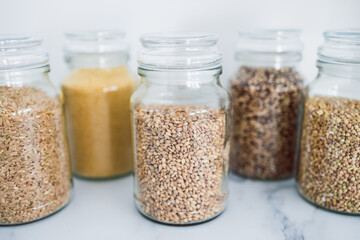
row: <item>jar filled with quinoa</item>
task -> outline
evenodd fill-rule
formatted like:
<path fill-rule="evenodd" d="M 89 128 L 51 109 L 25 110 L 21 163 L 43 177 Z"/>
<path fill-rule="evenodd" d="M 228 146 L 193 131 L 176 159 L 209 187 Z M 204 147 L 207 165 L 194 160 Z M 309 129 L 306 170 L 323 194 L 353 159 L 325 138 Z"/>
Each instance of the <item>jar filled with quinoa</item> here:
<path fill-rule="evenodd" d="M 218 37 L 210 34 L 192 34 L 160 33 L 158 34 L 146 34 L 141 37 L 143 47 L 138 57 L 139 66 L 138 71 L 141 78 L 141 84 L 131 97 L 135 162 L 135 198 L 136 206 L 142 214 L 151 219 L 159 222 L 171 224 L 192 224 L 207 221 L 219 215 L 225 209 L 228 192 L 227 184 L 229 152 L 228 136 L 229 124 L 229 100 L 228 93 L 220 85 L 219 78 L 222 71 L 221 64 L 222 58 L 217 46 Z"/>
<path fill-rule="evenodd" d="M 62 98 L 53 87 L 48 78 L 49 68 L 47 53 L 40 48 L 41 39 L 25 36 L 0 36 L 0 178 L 0 225 L 11 225 L 31 222 L 45 217 L 61 209 L 69 202 L 72 186 L 72 181 L 64 123 Z"/>
<path fill-rule="evenodd" d="M 338 212 L 353 214 L 360 214 L 360 29 L 342 30 L 328 31 L 324 33 L 325 42 L 319 48 L 317 66 L 319 70 L 317 78 L 308 86 L 305 101 L 299 161 L 297 172 L 297 183 L 300 194 L 309 201 L 324 208 Z"/>
<path fill-rule="evenodd" d="M 230 91 L 233 98 L 233 122 L 230 159 L 232 170 L 236 173 L 246 177 L 261 179 L 281 179 L 291 177 L 293 173 L 297 148 L 298 130 L 301 105 L 303 97 L 303 80 L 298 71 L 298 65 L 302 56 L 302 43 L 300 39 L 300 30 L 257 30 L 240 32 L 237 44 L 236 55 L 238 70 L 230 84 Z"/>

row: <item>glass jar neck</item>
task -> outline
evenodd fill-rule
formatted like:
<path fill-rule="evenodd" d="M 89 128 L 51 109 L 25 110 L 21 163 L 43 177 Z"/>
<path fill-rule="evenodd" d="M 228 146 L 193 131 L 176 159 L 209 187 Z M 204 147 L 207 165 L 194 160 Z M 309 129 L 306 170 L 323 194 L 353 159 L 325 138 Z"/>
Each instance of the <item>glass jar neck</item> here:
<path fill-rule="evenodd" d="M 127 53 L 79 53 L 77 54 L 73 53 L 71 54 L 66 54 L 65 57 L 65 61 L 72 70 L 82 68 L 110 68 L 119 66 L 123 66 L 127 65 L 128 59 L 129 58 Z"/>
<path fill-rule="evenodd" d="M 360 79 L 360 64 L 337 63 L 327 62 L 319 60 L 317 62 L 317 66 L 319 70 L 319 75 L 323 75 L 331 77 L 339 78 L 354 79 Z"/>
<path fill-rule="evenodd" d="M 197 88 L 204 85 L 216 85 L 220 84 L 219 77 L 222 72 L 222 68 L 220 67 L 212 69 L 200 70 L 181 70 L 161 71 L 155 70 L 157 71 L 145 69 L 138 67 L 138 73 L 141 78 L 141 84 L 157 85 L 178 86 L 186 87 Z"/>
<path fill-rule="evenodd" d="M 49 65 L 44 66 L 35 68 L 17 69 L 0 70 L 0 85 L 7 86 L 20 86 L 32 83 L 32 82 L 43 81 L 49 81 L 49 77 L 48 75 L 50 71 Z"/>
<path fill-rule="evenodd" d="M 258 67 L 273 67 L 277 69 L 285 67 L 296 67 L 300 61 L 301 61 L 302 57 L 301 53 L 297 52 L 287 53 L 273 53 L 251 52 L 252 53 L 245 52 L 238 52 L 236 55 L 236 60 L 242 65 Z"/>

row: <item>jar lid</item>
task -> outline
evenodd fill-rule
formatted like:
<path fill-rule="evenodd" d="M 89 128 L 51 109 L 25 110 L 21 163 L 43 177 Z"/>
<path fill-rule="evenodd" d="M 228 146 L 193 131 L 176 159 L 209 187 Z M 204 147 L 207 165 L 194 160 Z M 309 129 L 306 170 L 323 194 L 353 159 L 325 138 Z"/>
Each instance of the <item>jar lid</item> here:
<path fill-rule="evenodd" d="M 327 62 L 342 63 L 352 63 L 356 64 L 360 63 L 360 29 L 340 29 L 336 30 L 325 31 L 323 35 L 326 42 L 319 46 L 318 51 L 318 57 L 319 61 Z"/>
<path fill-rule="evenodd" d="M 237 41 L 236 48 L 237 53 L 261 53 L 278 54 L 297 53 L 301 54 L 303 48 L 303 44 L 301 38 L 301 30 L 293 29 L 275 29 L 271 30 L 260 29 L 256 30 L 246 30 L 238 32 L 238 37 Z"/>
<path fill-rule="evenodd" d="M 129 47 L 125 40 L 125 33 L 120 31 L 81 31 L 77 32 L 71 32 L 65 33 L 66 41 L 64 48 L 64 52 L 69 54 L 73 53 L 82 54 L 95 54 L 118 53 L 127 53 Z"/>
<path fill-rule="evenodd" d="M 140 67 L 146 69 L 166 69 L 170 70 L 205 69 L 217 68 L 221 66 L 222 59 L 222 55 L 218 47 L 217 43 L 219 39 L 217 35 L 206 33 L 151 33 L 142 35 L 140 39 L 143 47 L 138 54 L 138 62 Z"/>
<path fill-rule="evenodd" d="M 48 53 L 44 51 L 41 47 L 42 39 L 37 37 L 30 36 L 16 35 L 0 35 L 0 70 L 18 69 L 27 68 L 31 68 L 40 67 L 48 65 L 49 58 L 48 57 Z"/>

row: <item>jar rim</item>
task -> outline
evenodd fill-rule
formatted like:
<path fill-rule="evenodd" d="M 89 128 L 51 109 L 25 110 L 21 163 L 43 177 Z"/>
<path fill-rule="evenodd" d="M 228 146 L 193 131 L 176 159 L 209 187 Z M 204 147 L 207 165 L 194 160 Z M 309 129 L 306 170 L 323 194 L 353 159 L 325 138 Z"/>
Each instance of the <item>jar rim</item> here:
<path fill-rule="evenodd" d="M 49 60 L 48 53 L 44 51 L 41 47 L 42 43 L 42 38 L 34 36 L 24 35 L 0 35 L 0 70 L 6 70 L 28 68 L 35 68 L 40 67 L 47 66 Z"/>
<path fill-rule="evenodd" d="M 92 54 L 115 53 L 126 53 L 129 51 L 129 47 L 125 39 L 125 32 L 118 30 L 92 30 L 90 31 L 76 31 L 68 32 L 64 33 L 66 40 L 64 47 L 64 52 L 68 54 L 72 53 L 79 54 Z"/>
<path fill-rule="evenodd" d="M 301 57 L 301 53 L 303 49 L 303 43 L 301 37 L 302 31 L 298 29 L 252 29 L 248 30 L 242 30 L 238 32 L 238 36 L 236 46 L 236 50 L 237 58 L 257 53 L 272 54 L 278 55 L 281 54 L 292 54 L 296 53 Z"/>
<path fill-rule="evenodd" d="M 241 37 L 245 37 L 255 39 L 273 40 L 277 40 L 295 38 L 299 38 L 301 35 L 302 31 L 299 29 L 251 29 L 247 30 L 241 30 L 238 32 L 238 36 Z"/>
<path fill-rule="evenodd" d="M 215 68 L 221 66 L 222 59 L 222 55 L 217 44 L 219 39 L 218 35 L 209 33 L 193 32 L 165 32 L 161 33 L 151 33 L 143 34 L 140 38 L 143 47 L 138 54 L 138 63 L 141 68 L 157 70 L 155 69 L 181 70 L 198 69 L 206 69 Z"/>
<path fill-rule="evenodd" d="M 125 33 L 121 31 L 117 30 L 94 30 L 90 31 L 76 31 L 66 32 L 65 34 L 66 38 L 73 40 L 90 41 L 105 41 L 119 38 L 123 38 L 125 37 Z"/>
<path fill-rule="evenodd" d="M 329 39 L 336 40 L 344 42 L 353 42 L 360 43 L 360 27 L 359 29 L 353 28 L 355 29 L 334 29 L 328 30 L 323 33 L 323 35 L 325 39 Z"/>
<path fill-rule="evenodd" d="M 144 47 L 170 47 L 199 46 L 207 46 L 216 45 L 219 39 L 217 35 L 209 33 L 201 32 L 157 32 L 153 33 L 148 33 L 144 34 L 140 37 L 140 41 Z"/>
<path fill-rule="evenodd" d="M 0 49 L 3 50 L 12 49 L 16 49 L 31 48 L 36 46 L 40 46 L 42 42 L 42 40 L 40 37 L 24 35 L 19 35 L 13 34 L 15 35 L 0 35 Z"/>
<path fill-rule="evenodd" d="M 348 64 L 360 64 L 360 28 L 358 29 L 335 29 L 326 31 L 323 33 L 324 41 L 318 48 L 318 61 L 321 62 L 335 63 Z"/>

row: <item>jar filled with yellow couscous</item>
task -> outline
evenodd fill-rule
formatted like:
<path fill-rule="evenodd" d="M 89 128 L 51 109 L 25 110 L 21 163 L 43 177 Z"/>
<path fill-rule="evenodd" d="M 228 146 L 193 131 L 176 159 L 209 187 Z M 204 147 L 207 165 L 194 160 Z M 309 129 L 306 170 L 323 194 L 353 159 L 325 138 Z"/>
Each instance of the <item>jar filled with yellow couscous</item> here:
<path fill-rule="evenodd" d="M 132 157 L 129 100 L 137 82 L 130 73 L 127 66 L 128 54 L 128 45 L 124 42 L 124 33 L 113 31 L 96 31 L 94 32 L 75 32 L 66 34 L 67 42 L 64 48 L 65 60 L 72 73 L 63 81 L 62 88 L 65 99 L 65 110 L 67 127 L 73 171 L 78 176 L 88 178 L 110 178 L 120 176 L 130 172 L 132 168 Z"/>

